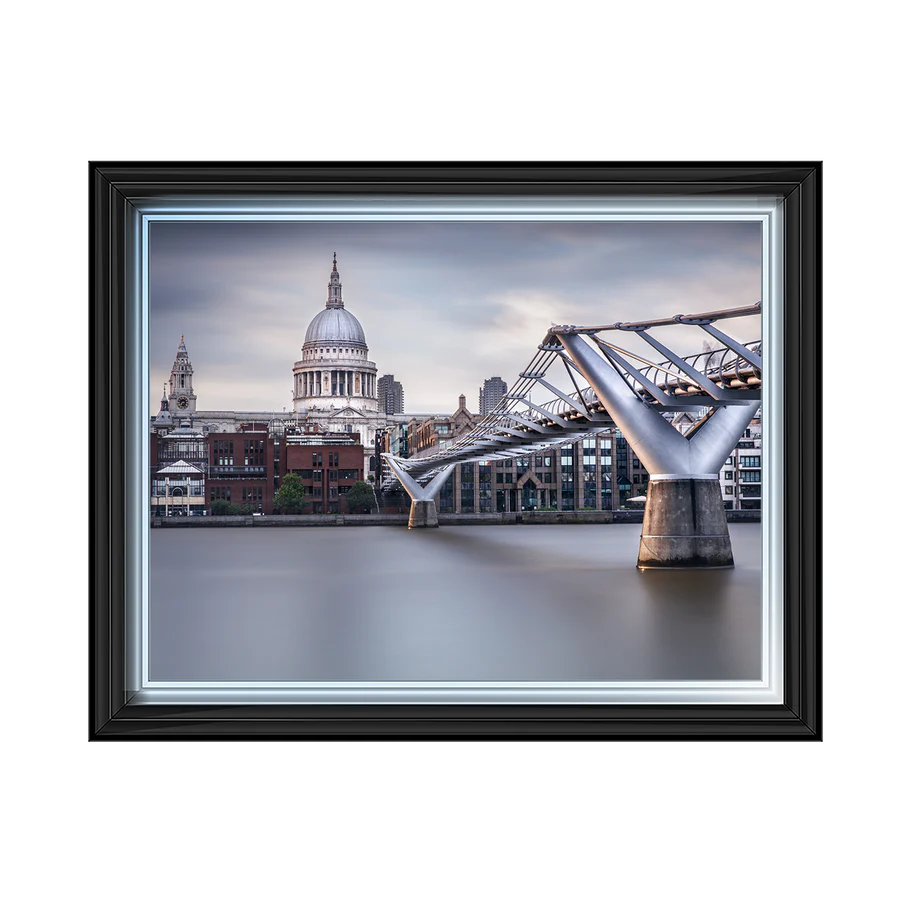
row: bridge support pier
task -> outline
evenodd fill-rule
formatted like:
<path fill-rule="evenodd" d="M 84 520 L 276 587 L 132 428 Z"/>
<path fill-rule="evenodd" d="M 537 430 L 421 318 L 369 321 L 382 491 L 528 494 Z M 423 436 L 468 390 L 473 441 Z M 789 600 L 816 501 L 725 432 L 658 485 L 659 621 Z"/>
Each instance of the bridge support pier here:
<path fill-rule="evenodd" d="M 734 565 L 730 538 L 717 475 L 704 478 L 670 476 L 656 481 L 651 476 L 645 508 L 637 566 L 642 569 L 657 568 L 730 567 Z"/>
<path fill-rule="evenodd" d="M 412 499 L 409 519 L 408 524 L 408 528 L 424 527 L 438 527 L 439 525 L 437 514 L 436 502 L 433 500 L 422 500 Z"/>
<path fill-rule="evenodd" d="M 759 408 L 759 402 L 735 400 L 732 404 L 719 406 L 690 433 L 683 435 L 650 406 L 637 396 L 617 369 L 577 334 L 561 333 L 559 339 L 650 474 L 650 478 L 637 566 L 641 568 L 686 568 L 734 566 L 733 555 L 718 478 L 718 473 Z M 704 377 L 682 362 L 681 367 L 695 378 Z"/>
<path fill-rule="evenodd" d="M 450 464 L 435 475 L 427 485 L 420 485 L 400 464 L 395 458 L 387 454 L 382 455 L 411 499 L 411 508 L 408 523 L 408 528 L 430 527 L 439 527 L 436 499 L 443 485 L 452 473 L 454 466 Z"/>

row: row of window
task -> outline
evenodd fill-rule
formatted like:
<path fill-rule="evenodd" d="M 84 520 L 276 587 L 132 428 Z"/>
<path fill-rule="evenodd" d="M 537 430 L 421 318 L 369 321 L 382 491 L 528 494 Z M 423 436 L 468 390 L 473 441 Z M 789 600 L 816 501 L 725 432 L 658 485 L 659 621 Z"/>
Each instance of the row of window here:
<path fill-rule="evenodd" d="M 183 486 L 169 484 L 168 495 L 166 491 L 166 483 L 154 481 L 151 486 L 151 496 L 156 497 L 165 497 L 176 498 L 187 496 L 203 496 L 204 492 L 202 482 L 198 481 L 192 482 Z"/>
<path fill-rule="evenodd" d="M 290 472 L 297 475 L 302 479 L 318 482 L 323 482 L 323 469 L 295 469 Z M 329 480 L 346 479 L 360 480 L 360 473 L 358 469 L 340 469 L 332 472 Z"/>

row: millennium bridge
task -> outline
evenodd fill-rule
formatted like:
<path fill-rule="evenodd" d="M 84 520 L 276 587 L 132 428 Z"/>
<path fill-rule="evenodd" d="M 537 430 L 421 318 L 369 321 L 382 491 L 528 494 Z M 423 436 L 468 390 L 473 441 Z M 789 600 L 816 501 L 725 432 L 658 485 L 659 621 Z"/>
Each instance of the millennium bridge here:
<path fill-rule="evenodd" d="M 719 567 L 735 564 L 717 475 L 759 409 L 762 380 L 762 341 L 742 343 L 723 330 L 729 320 L 761 315 L 757 305 L 659 319 L 604 325 L 552 325 L 513 387 L 471 431 L 445 445 L 407 459 L 381 454 L 399 483 L 411 498 L 409 528 L 438 526 L 436 498 L 456 464 L 533 454 L 547 447 L 618 428 L 650 474 L 637 566 L 644 568 Z M 693 328 L 699 341 L 705 333 L 722 347 L 691 356 L 680 356 L 664 340 L 678 325 Z M 672 424 L 674 414 L 691 411 L 699 418 L 685 434 Z"/>

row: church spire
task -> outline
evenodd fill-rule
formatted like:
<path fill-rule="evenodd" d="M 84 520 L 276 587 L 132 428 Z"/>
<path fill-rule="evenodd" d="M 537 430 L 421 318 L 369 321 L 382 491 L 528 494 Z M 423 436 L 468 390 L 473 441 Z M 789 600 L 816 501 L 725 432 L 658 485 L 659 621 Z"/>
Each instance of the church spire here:
<path fill-rule="evenodd" d="M 180 416 L 192 413 L 196 410 L 196 397 L 192 387 L 193 369 L 186 347 L 183 334 L 182 334 L 169 379 L 168 402 L 173 404 L 171 411 L 173 415 Z"/>
<path fill-rule="evenodd" d="M 328 298 L 326 304 L 326 308 L 343 308 L 342 293 L 342 287 L 336 261 L 336 252 L 334 252 L 333 263 L 333 267 L 328 287 Z"/>

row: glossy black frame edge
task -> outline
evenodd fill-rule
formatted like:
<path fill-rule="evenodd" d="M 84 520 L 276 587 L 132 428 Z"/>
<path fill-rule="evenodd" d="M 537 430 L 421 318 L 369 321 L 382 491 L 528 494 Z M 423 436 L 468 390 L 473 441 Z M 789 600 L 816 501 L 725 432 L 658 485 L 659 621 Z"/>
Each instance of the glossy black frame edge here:
<path fill-rule="evenodd" d="M 137 163 L 89 162 L 90 204 L 90 392 L 89 740 L 560 740 L 822 740 L 821 517 L 821 331 L 822 162 L 758 163 Z M 133 199 L 180 194 L 325 192 L 382 193 L 517 193 L 525 188 L 532 194 L 604 193 L 749 194 L 761 191 L 783 198 L 785 245 L 785 584 L 784 703 L 780 705 L 353 705 L 134 705 L 125 688 L 125 492 L 124 341 L 127 215 Z"/>

